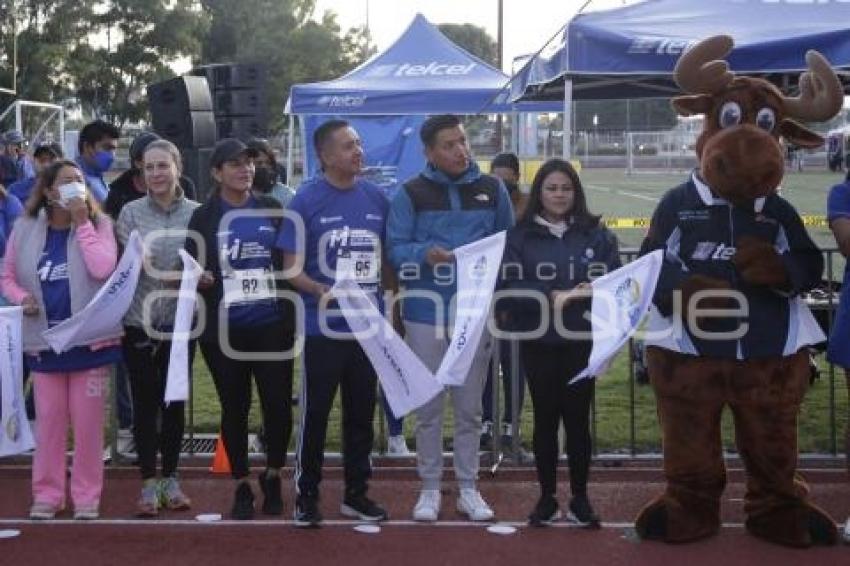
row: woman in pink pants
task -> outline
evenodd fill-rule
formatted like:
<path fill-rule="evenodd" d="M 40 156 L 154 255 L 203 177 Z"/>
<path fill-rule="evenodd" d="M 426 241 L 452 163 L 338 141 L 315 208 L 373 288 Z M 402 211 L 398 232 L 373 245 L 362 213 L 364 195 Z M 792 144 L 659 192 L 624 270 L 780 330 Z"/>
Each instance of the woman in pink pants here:
<path fill-rule="evenodd" d="M 41 334 L 85 307 L 116 267 L 117 247 L 111 222 L 100 212 L 86 187 L 82 171 L 71 161 L 59 161 L 42 172 L 10 237 L 0 284 L 1 292 L 13 303 L 23 306 L 24 319 L 22 329 L 24 353 L 34 379 L 37 421 L 32 483 L 34 501 L 29 514 L 32 519 L 51 519 L 65 507 L 66 451 L 69 420 L 73 430 L 74 456 L 70 489 L 75 519 L 94 519 L 98 517 L 103 480 L 102 444 L 103 440 L 104 402 L 107 389 L 108 367 L 121 358 L 120 346 L 121 326 L 117 323 L 98 343 L 74 347 L 60 354 L 53 353 Z"/>

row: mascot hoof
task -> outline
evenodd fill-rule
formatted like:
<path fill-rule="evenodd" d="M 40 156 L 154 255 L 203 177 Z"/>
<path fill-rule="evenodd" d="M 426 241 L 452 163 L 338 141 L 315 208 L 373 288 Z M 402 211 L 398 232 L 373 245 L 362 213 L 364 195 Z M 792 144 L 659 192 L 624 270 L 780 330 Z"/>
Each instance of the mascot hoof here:
<path fill-rule="evenodd" d="M 833 519 L 823 511 L 816 507 L 809 504 L 792 509 L 786 509 L 756 517 L 749 517 L 746 523 L 747 530 L 753 535 L 773 543 L 791 547 L 806 548 L 813 545 L 828 546 L 836 544 L 838 537 L 837 528 Z"/>
<path fill-rule="evenodd" d="M 667 541 L 667 527 L 668 515 L 666 506 L 663 501 L 656 501 L 643 509 L 634 523 L 636 532 L 641 539 Z"/>
<path fill-rule="evenodd" d="M 809 509 L 810 514 L 809 519 L 809 534 L 813 545 L 830 546 L 837 544 L 838 539 L 838 531 L 834 520 L 824 512 L 817 508 L 813 507 Z"/>

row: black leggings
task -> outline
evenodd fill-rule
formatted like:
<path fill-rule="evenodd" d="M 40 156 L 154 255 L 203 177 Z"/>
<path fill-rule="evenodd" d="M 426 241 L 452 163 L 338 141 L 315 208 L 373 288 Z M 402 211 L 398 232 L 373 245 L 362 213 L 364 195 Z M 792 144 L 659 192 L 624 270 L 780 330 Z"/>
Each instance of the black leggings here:
<path fill-rule="evenodd" d="M 147 479 L 156 477 L 156 466 L 157 450 L 162 454 L 162 477 L 174 476 L 177 468 L 185 421 L 184 402 L 175 402 L 165 405 L 164 398 L 171 346 L 171 342 L 154 340 L 141 328 L 127 326 L 122 345 L 132 393 L 134 439 L 142 478 Z M 194 340 L 189 342 L 189 375 L 191 375 L 195 346 Z"/>
<path fill-rule="evenodd" d="M 558 426 L 563 419 L 566 435 L 566 446 L 570 478 L 570 488 L 573 495 L 585 494 L 591 457 L 591 439 L 589 423 L 590 409 L 595 387 L 595 379 L 584 379 L 572 385 L 568 385 L 568 381 L 586 366 L 590 345 L 582 342 L 548 344 L 540 342 L 523 342 L 521 346 L 522 358 L 526 371 L 526 376 L 534 411 L 533 447 L 538 477 L 542 495 L 554 495 L 556 491 L 556 468 L 558 456 Z"/>
<path fill-rule="evenodd" d="M 280 468 L 284 466 L 292 427 L 292 400 L 293 360 L 235 360 L 226 355 L 218 343 L 201 341 L 200 348 L 212 375 L 222 409 L 221 422 L 222 436 L 234 479 L 240 479 L 249 475 L 248 451 L 248 418 L 251 405 L 251 374 L 256 383 L 261 405 L 268 468 Z M 281 321 L 269 325 L 247 328 L 232 328 L 230 338 L 232 348 L 238 352 L 266 353 L 266 358 L 272 353 L 279 354 L 292 348 L 293 334 Z"/>

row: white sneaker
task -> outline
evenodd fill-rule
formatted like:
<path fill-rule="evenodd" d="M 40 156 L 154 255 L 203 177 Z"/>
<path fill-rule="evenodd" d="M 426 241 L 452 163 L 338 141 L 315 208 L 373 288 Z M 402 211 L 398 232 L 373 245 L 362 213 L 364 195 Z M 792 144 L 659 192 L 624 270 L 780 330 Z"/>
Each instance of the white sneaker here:
<path fill-rule="evenodd" d="M 405 438 L 403 435 L 398 435 L 394 436 L 389 436 L 387 450 L 387 454 L 391 456 L 409 456 L 410 452 L 407 446 Z"/>
<path fill-rule="evenodd" d="M 117 449 L 118 453 L 124 456 L 135 455 L 135 445 L 133 435 L 130 429 L 119 429 L 117 437 Z"/>
<path fill-rule="evenodd" d="M 415 506 L 413 512 L 413 517 L 415 521 L 433 522 L 438 519 L 441 501 L 441 494 L 439 490 L 423 489 Z"/>
<path fill-rule="evenodd" d="M 494 513 L 481 496 L 479 491 L 474 488 L 461 488 L 457 503 L 457 508 L 459 512 L 465 515 L 472 521 L 488 521 L 493 519 Z"/>

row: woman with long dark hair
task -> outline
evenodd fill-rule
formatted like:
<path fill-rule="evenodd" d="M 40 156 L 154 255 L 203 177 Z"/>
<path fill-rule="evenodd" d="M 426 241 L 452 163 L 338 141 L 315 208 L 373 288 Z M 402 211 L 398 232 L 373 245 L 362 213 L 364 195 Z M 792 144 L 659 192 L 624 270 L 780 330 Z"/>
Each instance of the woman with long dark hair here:
<path fill-rule="evenodd" d="M 587 497 L 587 483 L 591 452 L 589 416 L 594 390 L 594 379 L 585 379 L 570 385 L 568 381 L 586 367 L 592 344 L 590 322 L 583 316 L 590 307 L 589 281 L 620 266 L 617 239 L 600 222 L 600 217 L 589 212 L 581 181 L 571 164 L 561 159 L 550 159 L 540 168 L 533 181 L 527 206 L 521 219 L 508 233 L 502 274 L 504 288 L 527 293 L 523 298 L 512 297 L 508 302 L 513 329 L 524 332 L 545 327 L 540 338 L 521 340 L 521 354 L 534 410 L 533 446 L 541 497 L 529 517 L 529 524 L 536 526 L 548 524 L 561 516 L 556 496 L 556 466 L 558 458 L 558 427 L 564 421 L 572 498 L 569 504 L 569 519 L 583 526 L 598 527 L 599 521 Z M 564 327 L 560 331 L 554 317 L 560 317 Z M 544 314 L 542 304 L 550 311 Z"/>
<path fill-rule="evenodd" d="M 25 212 L 16 222 L 6 249 L 6 257 L 0 281 L 3 293 L 11 302 L 23 308 L 22 340 L 26 363 L 34 380 L 37 422 L 35 451 L 32 470 L 33 504 L 29 514 L 32 519 L 52 519 L 65 505 L 67 431 L 69 422 L 73 430 L 74 456 L 70 488 L 76 520 L 98 518 L 103 481 L 102 450 L 105 400 L 110 365 L 121 359 L 120 340 L 122 330 L 119 323 L 98 342 L 77 346 L 59 354 L 54 353 L 42 336 L 43 332 L 70 317 L 88 304 L 115 268 L 117 261 L 117 247 L 110 218 L 100 212 L 85 182 L 85 177 L 76 163 L 64 160 L 55 163 L 43 171 L 28 200 Z"/>

